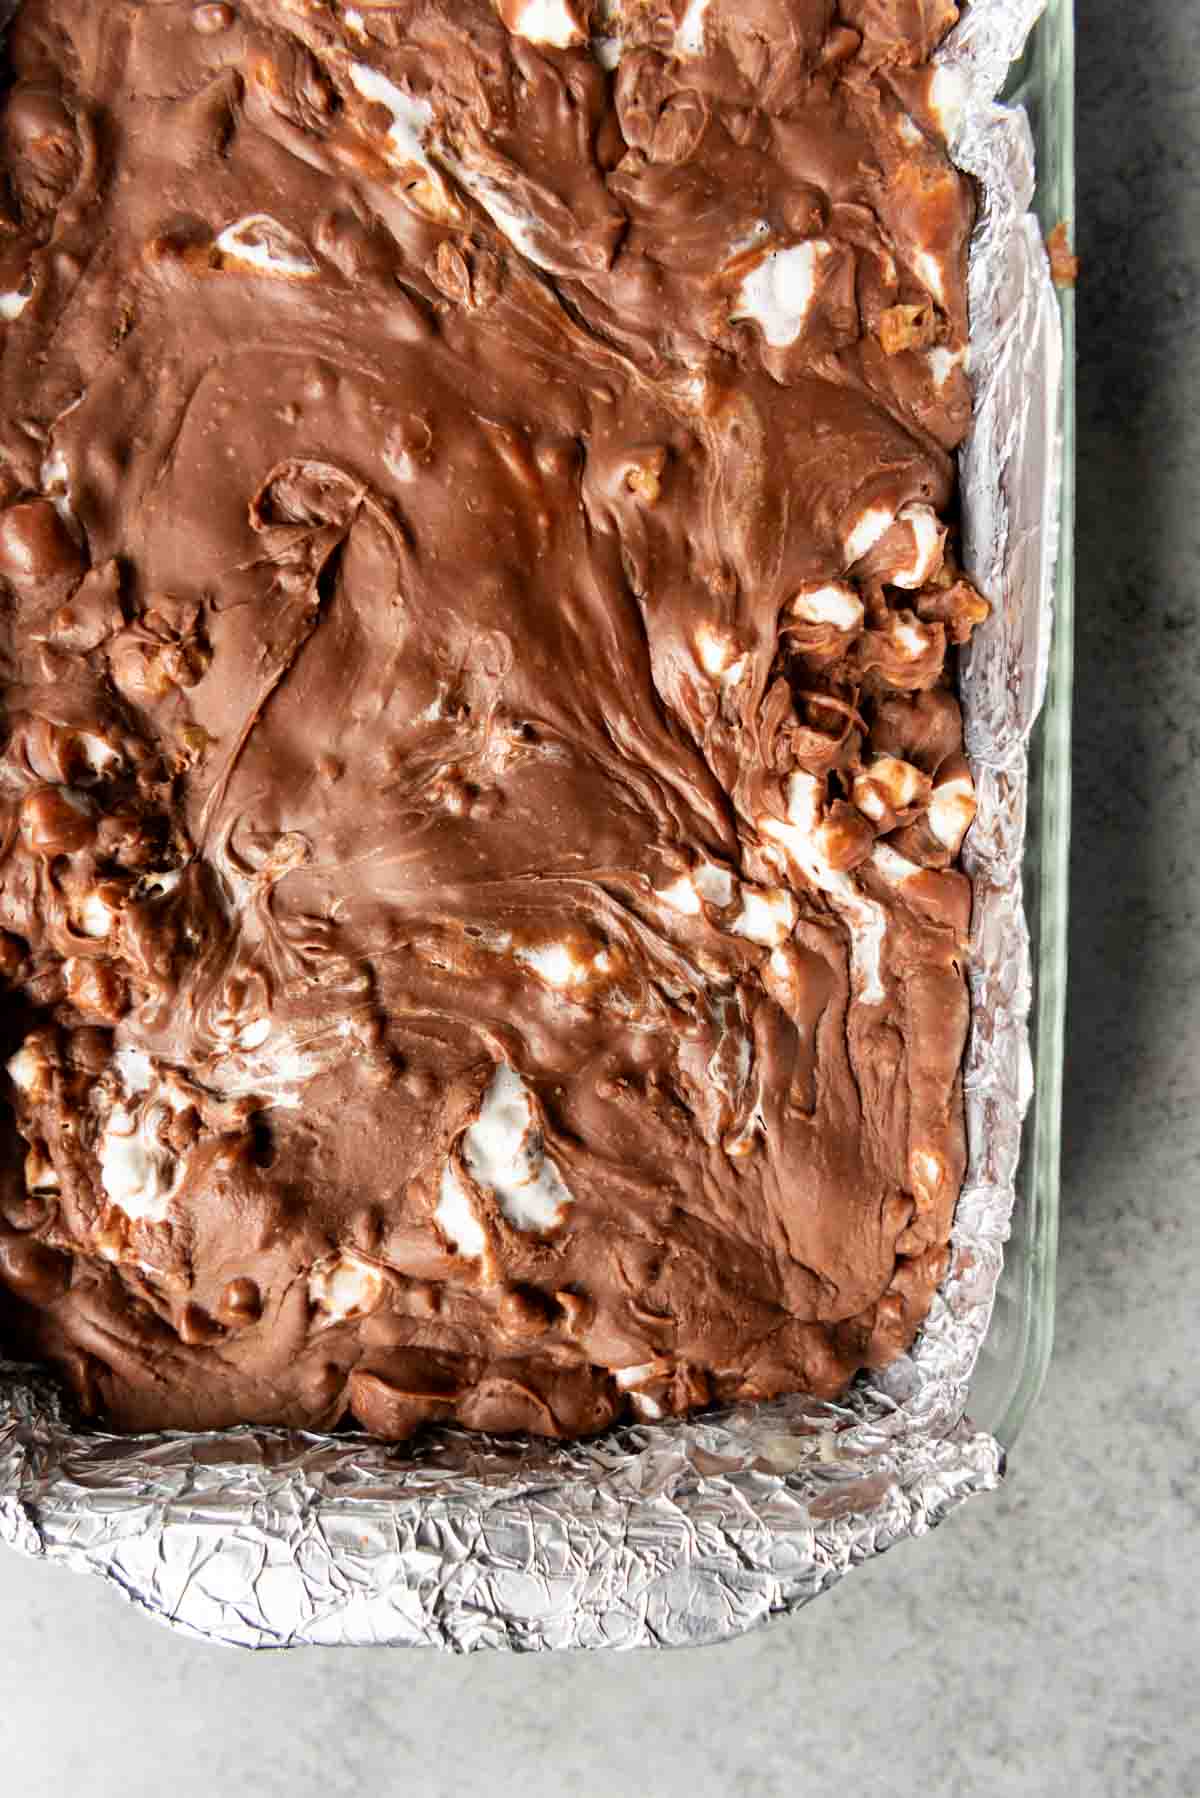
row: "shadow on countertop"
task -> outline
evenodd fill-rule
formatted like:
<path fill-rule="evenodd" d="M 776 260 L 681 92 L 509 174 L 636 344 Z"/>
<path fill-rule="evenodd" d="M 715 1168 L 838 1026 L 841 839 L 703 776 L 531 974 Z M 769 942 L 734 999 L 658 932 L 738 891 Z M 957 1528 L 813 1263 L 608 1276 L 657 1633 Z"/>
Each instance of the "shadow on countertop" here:
<path fill-rule="evenodd" d="M 1139 52 L 1127 61 L 1112 54 L 1128 28 L 1128 8 L 1114 0 L 1082 0 L 1078 16 L 1078 247 L 1083 265 L 1077 293 L 1079 350 L 1078 551 L 1071 955 L 1064 1129 L 1063 1286 L 1080 1265 L 1093 1270 L 1102 1226 L 1111 1222 L 1135 1253 L 1140 1227 L 1177 1227 L 1184 1198 L 1200 1185 L 1200 956 L 1200 497 L 1194 471 L 1200 451 L 1196 396 L 1200 386 L 1200 113 L 1193 97 L 1200 58 L 1200 7 L 1161 8 L 1138 19 Z"/>

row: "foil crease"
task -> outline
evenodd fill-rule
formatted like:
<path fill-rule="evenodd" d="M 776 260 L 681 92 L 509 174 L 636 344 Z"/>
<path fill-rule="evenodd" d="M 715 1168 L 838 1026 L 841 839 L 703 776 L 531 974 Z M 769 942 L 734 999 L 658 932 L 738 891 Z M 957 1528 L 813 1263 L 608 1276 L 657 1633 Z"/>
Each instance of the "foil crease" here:
<path fill-rule="evenodd" d="M 799 1398 L 659 1425 L 632 1425 L 583 1444 L 518 1443 L 445 1429 L 402 1449 L 360 1439 L 252 1429 L 130 1438 L 74 1427 L 58 1387 L 44 1371 L 0 1361 L 0 1536 L 17 1550 L 99 1575 L 147 1613 L 189 1634 L 237 1646 L 429 1645 L 452 1650 L 679 1646 L 721 1641 L 808 1601 L 860 1562 L 934 1526 L 963 1500 L 1000 1483 L 1004 1450 L 968 1420 L 970 1377 L 990 1321 L 1012 1209 L 1023 1113 L 1032 1087 L 1027 1028 L 1032 976 L 1022 901 L 1028 738 L 1045 690 L 1057 530 L 1058 407 L 1062 352 L 1059 316 L 1038 226 L 1028 211 L 1033 190 L 1032 142 L 1024 115 L 994 100 L 1042 7 L 1042 0 L 974 0 L 938 56 L 963 99 L 951 143 L 956 162 L 979 181 L 982 206 L 969 264 L 974 428 L 960 458 L 966 566 L 994 606 L 962 666 L 963 713 L 980 806 L 964 857 L 975 891 L 971 968 L 972 1022 L 965 1067 L 969 1168 L 956 1216 L 950 1271 L 913 1352 L 833 1406 Z"/>

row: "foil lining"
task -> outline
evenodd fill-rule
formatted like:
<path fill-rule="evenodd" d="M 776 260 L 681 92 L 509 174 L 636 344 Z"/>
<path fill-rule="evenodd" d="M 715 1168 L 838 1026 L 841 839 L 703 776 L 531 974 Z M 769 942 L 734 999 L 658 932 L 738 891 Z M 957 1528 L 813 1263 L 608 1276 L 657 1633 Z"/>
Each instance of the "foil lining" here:
<path fill-rule="evenodd" d="M 702 1418 L 627 1427 L 595 1441 L 566 1445 L 510 1442 L 443 1429 L 412 1451 L 360 1439 L 257 1430 L 128 1438 L 73 1427 L 56 1384 L 43 1372 L 0 1361 L 0 1536 L 16 1549 L 101 1576 L 154 1617 L 196 1636 L 247 1647 L 355 1644 L 431 1645 L 453 1650 L 676 1646 L 721 1641 L 810 1600 L 854 1565 L 933 1526 L 963 1500 L 1000 1482 L 1004 1451 L 967 1416 L 970 1376 L 989 1324 L 1013 1205 L 1022 1118 L 1031 1088 L 1027 1025 L 1032 980 L 1021 893 L 1029 735 L 1045 689 L 1057 527 L 1057 424 L 1062 352 L 1058 312 L 1038 226 L 1028 212 L 1033 189 L 1032 143 L 1024 115 L 993 100 L 1043 6 L 1041 0 L 974 0 L 938 57 L 962 103 L 952 142 L 956 162 L 979 180 L 983 204 L 970 262 L 974 428 L 960 459 L 967 567 L 995 608 L 961 670 L 968 744 L 980 805 L 964 858 L 975 887 L 971 978 L 973 1013 L 965 1073 L 970 1166 L 956 1216 L 950 1272 L 912 1353 L 834 1406 L 797 1398 Z"/>

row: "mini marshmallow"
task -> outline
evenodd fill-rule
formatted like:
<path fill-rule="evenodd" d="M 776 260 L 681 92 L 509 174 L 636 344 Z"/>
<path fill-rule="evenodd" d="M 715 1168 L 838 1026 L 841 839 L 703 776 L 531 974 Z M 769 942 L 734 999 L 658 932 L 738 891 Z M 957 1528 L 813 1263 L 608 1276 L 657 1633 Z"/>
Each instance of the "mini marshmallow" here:
<path fill-rule="evenodd" d="M 318 272 L 318 267 L 300 239 L 268 214 L 256 213 L 246 216 L 225 227 L 217 237 L 214 246 L 225 260 L 251 269 L 259 273 L 290 279 L 312 279 Z"/>
<path fill-rule="evenodd" d="M 936 301 L 944 306 L 945 300 L 945 286 L 942 265 L 930 251 L 920 250 L 914 253 L 913 260 L 914 271 L 919 279 Z"/>
<path fill-rule="evenodd" d="M 97 779 L 120 768 L 123 764 L 123 756 L 100 735 L 90 732 L 79 732 L 76 739 L 82 749 L 90 770 Z"/>
<path fill-rule="evenodd" d="M 351 1253 L 343 1253 L 333 1262 L 314 1267 L 310 1274 L 308 1288 L 310 1303 L 324 1314 L 325 1321 L 331 1325 L 368 1313 L 377 1305 L 383 1294 L 384 1280 L 379 1270 Z"/>
<path fill-rule="evenodd" d="M 472 195 L 519 254 L 535 266 L 549 271 L 553 266 L 540 251 L 531 234 L 529 219 L 519 213 L 496 182 L 454 159 L 450 164 L 458 181 Z"/>
<path fill-rule="evenodd" d="M 531 1098 L 519 1075 L 502 1063 L 487 1090 L 479 1116 L 463 1136 L 463 1157 L 468 1171 L 478 1184 L 492 1190 L 507 1220 L 516 1228 L 540 1234 L 555 1227 L 573 1198 L 553 1161 L 542 1150 Z"/>
<path fill-rule="evenodd" d="M 823 264 L 832 252 L 832 245 L 824 239 L 810 239 L 789 247 L 771 251 L 743 279 L 731 318 L 735 320 L 749 318 L 757 322 L 768 345 L 774 348 L 784 348 L 795 342 L 800 335 L 815 295 Z"/>
<path fill-rule="evenodd" d="M 0 320 L 12 322 L 21 316 L 33 297 L 33 287 L 31 283 L 28 288 L 9 291 L 0 293 Z"/>
<path fill-rule="evenodd" d="M 61 1184 L 58 1174 L 50 1160 L 38 1149 L 31 1147 L 26 1154 L 24 1164 L 24 1178 L 27 1192 L 32 1195 L 41 1195 L 61 1191 Z"/>
<path fill-rule="evenodd" d="M 709 0 L 690 0 L 675 34 L 674 43 L 675 54 L 682 56 L 697 56 L 703 54 L 705 47 L 705 22 Z"/>
<path fill-rule="evenodd" d="M 128 1096 L 135 1096 L 149 1091 L 154 1079 L 153 1065 L 148 1054 L 141 1050 L 131 1047 L 121 1047 L 114 1052 L 113 1060 L 121 1085 Z"/>
<path fill-rule="evenodd" d="M 734 878 L 726 871 L 710 863 L 700 862 L 694 870 L 681 875 L 666 888 L 657 890 L 657 897 L 682 914 L 693 916 L 700 914 L 704 900 L 723 909 L 733 902 Z"/>
<path fill-rule="evenodd" d="M 945 1168 L 939 1155 L 932 1150 L 915 1149 L 910 1156 L 910 1171 L 914 1191 L 927 1206 L 933 1202 L 945 1179 Z"/>
<path fill-rule="evenodd" d="M 347 71 L 355 87 L 364 98 L 387 109 L 393 118 L 388 134 L 395 161 L 402 166 L 417 164 L 426 168 L 430 167 L 423 143 L 423 135 L 433 118 L 433 109 L 428 103 L 407 94 L 371 65 L 351 62 Z"/>
<path fill-rule="evenodd" d="M 439 1188 L 439 1200 L 434 1212 L 435 1221 L 456 1252 L 467 1258 L 482 1258 L 486 1245 L 486 1234 L 475 1212 L 471 1199 L 452 1165 L 448 1163 L 442 1171 Z"/>
<path fill-rule="evenodd" d="M 892 637 L 913 660 L 917 660 L 927 653 L 933 640 L 924 627 L 910 619 L 894 616 L 892 620 Z"/>
<path fill-rule="evenodd" d="M 886 506 L 871 506 L 864 510 L 843 540 L 843 547 L 847 566 L 852 566 L 863 558 L 893 525 L 895 514 Z"/>
<path fill-rule="evenodd" d="M 39 1051 L 23 1046 L 7 1062 L 6 1069 L 13 1084 L 26 1095 L 34 1092 L 43 1082 L 48 1066 L 44 1055 Z"/>
<path fill-rule="evenodd" d="M 581 43 L 585 35 L 566 0 L 524 0 L 519 6 L 501 4 L 499 10 L 510 32 L 530 42 L 564 48 Z"/>
<path fill-rule="evenodd" d="M 723 687 L 734 686 L 744 670 L 746 657 L 737 653 L 736 646 L 727 638 L 708 625 L 703 624 L 697 629 L 696 642 L 697 654 L 702 667 L 709 676 L 719 681 Z"/>
<path fill-rule="evenodd" d="M 886 807 L 900 812 L 924 799 L 929 787 L 929 780 L 920 770 L 899 758 L 884 754 L 874 758 L 853 781 L 852 794 L 854 806 L 877 822 Z"/>
<path fill-rule="evenodd" d="M 682 874 L 667 887 L 657 891 L 657 896 L 673 909 L 685 915 L 698 915 L 702 909 L 700 896 L 690 874 Z"/>
<path fill-rule="evenodd" d="M 921 867 L 903 856 L 886 844 L 876 844 L 871 854 L 871 863 L 885 880 L 894 885 L 899 886 L 922 872 Z"/>
<path fill-rule="evenodd" d="M 928 826 L 934 837 L 953 855 L 957 854 L 976 813 L 976 799 L 974 785 L 969 773 L 962 773 L 934 787 L 927 813 Z"/>
<path fill-rule="evenodd" d="M 927 351 L 926 358 L 934 385 L 940 391 L 951 377 L 955 369 L 966 364 L 962 351 L 951 351 L 940 345 L 936 345 Z"/>
<path fill-rule="evenodd" d="M 169 1203 L 183 1175 L 172 1156 L 163 1148 L 154 1130 L 158 1108 L 145 1108 L 140 1117 L 120 1105 L 113 1106 L 97 1141 L 102 1185 L 110 1201 L 133 1221 L 163 1222 L 168 1214 Z"/>
<path fill-rule="evenodd" d="M 967 97 L 967 80 L 963 70 L 945 63 L 936 63 L 933 69 L 929 87 L 929 105 L 939 129 L 949 144 L 954 140 L 961 122 Z"/>
<path fill-rule="evenodd" d="M 792 895 L 780 888 L 759 890 L 743 886 L 741 911 L 731 927 L 733 933 L 761 945 L 774 948 L 787 939 L 794 927 L 798 916 L 798 909 Z"/>
<path fill-rule="evenodd" d="M 798 590 L 788 607 L 790 615 L 806 623 L 831 626 L 846 633 L 858 630 L 863 623 L 864 613 L 863 603 L 855 589 L 846 582 L 828 582 L 805 586 Z"/>
<path fill-rule="evenodd" d="M 652 1362 L 614 1370 L 614 1380 L 619 1389 L 625 1391 L 642 1384 L 663 1372 L 663 1363 L 653 1361 Z"/>
<path fill-rule="evenodd" d="M 723 909 L 732 902 L 734 882 L 728 871 L 706 862 L 700 862 L 692 874 L 692 880 L 700 898 Z"/>
<path fill-rule="evenodd" d="M 907 589 L 915 589 L 924 585 L 941 566 L 946 532 L 932 508 L 922 503 L 912 503 L 903 507 L 897 515 L 897 524 L 908 526 L 912 536 L 912 556 L 907 563 L 890 571 L 886 577 L 890 584 Z"/>
<path fill-rule="evenodd" d="M 861 894 L 849 876 L 833 868 L 819 848 L 823 785 L 816 777 L 799 770 L 789 777 L 787 792 L 788 822 L 767 815 L 759 820 L 759 834 L 778 843 L 806 879 L 829 896 L 849 929 L 852 971 L 860 1000 L 871 1005 L 884 1002 L 881 956 L 888 921 L 883 907 Z"/>
<path fill-rule="evenodd" d="M 565 943 L 555 942 L 543 946 L 519 949 L 515 958 L 531 969 L 550 984 L 560 988 L 583 984 L 589 977 L 589 966 L 575 958 Z"/>
<path fill-rule="evenodd" d="M 104 940 L 110 933 L 116 914 L 103 897 L 99 891 L 93 890 L 86 894 L 80 905 L 78 921 L 81 932 L 94 940 Z"/>

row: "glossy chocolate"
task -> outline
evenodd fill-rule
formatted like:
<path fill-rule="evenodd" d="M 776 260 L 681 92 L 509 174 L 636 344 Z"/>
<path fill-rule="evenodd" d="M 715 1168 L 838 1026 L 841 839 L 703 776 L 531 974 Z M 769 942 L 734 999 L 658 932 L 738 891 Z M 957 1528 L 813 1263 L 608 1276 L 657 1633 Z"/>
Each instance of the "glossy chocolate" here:
<path fill-rule="evenodd" d="M 915 0 L 718 0 L 580 8 L 574 0 L 252 0 L 234 5 L 27 0 L 10 35 L 0 309 L 0 579 L 6 746 L 0 765 L 0 972 L 8 984 L 9 1090 L 22 1141 L 0 1203 L 0 1325 L 10 1342 L 61 1364 L 84 1402 L 123 1427 L 357 1423 L 398 1439 L 429 1419 L 557 1435 L 800 1388 L 828 1396 L 909 1344 L 941 1275 L 965 1156 L 960 1086 L 969 884 L 953 864 L 974 808 L 949 657 L 987 610 L 952 564 L 953 452 L 967 425 L 965 258 L 972 196 L 947 159 L 929 56 L 954 9 Z"/>

